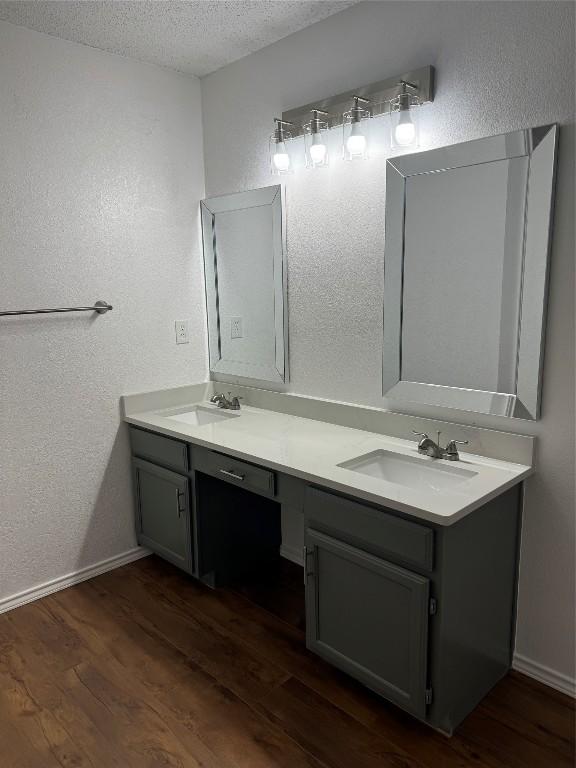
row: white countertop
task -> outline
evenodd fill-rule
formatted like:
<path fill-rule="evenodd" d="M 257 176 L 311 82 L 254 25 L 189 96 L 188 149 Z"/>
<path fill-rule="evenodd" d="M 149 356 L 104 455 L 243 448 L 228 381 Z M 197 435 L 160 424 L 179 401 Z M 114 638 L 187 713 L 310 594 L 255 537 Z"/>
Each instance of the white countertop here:
<path fill-rule="evenodd" d="M 134 413 L 124 417 L 126 422 L 261 465 L 404 513 L 417 518 L 445 526 L 452 524 L 483 504 L 532 474 L 534 467 L 462 452 L 455 466 L 476 471 L 476 476 L 453 488 L 437 491 L 410 488 L 343 468 L 339 464 L 377 450 L 385 450 L 416 457 L 423 462 L 445 461 L 418 455 L 416 442 L 249 406 L 243 406 L 238 417 L 199 426 L 194 426 L 167 418 L 175 408 Z M 215 408 L 204 401 L 189 404 Z M 180 403 L 178 411 L 186 410 Z"/>

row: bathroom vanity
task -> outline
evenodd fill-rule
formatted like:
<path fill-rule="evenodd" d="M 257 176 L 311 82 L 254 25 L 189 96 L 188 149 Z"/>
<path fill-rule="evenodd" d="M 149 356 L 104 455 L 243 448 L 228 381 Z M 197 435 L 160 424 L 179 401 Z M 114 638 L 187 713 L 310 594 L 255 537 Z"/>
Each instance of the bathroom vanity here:
<path fill-rule="evenodd" d="M 237 411 L 238 401 L 218 395 L 220 409 L 210 402 L 214 384 L 124 399 L 125 416 L 131 427 L 138 541 L 214 589 L 254 572 L 265 582 L 267 565 L 285 551 L 282 521 L 291 515 L 303 523 L 301 548 L 306 594 L 306 647 L 417 717 L 449 735 L 510 667 L 513 653 L 522 480 L 532 472 L 532 439 L 386 412 L 394 401 L 523 419 L 539 418 L 547 283 L 558 130 L 551 125 L 388 159 L 385 228 L 381 411 L 263 391 L 286 386 L 289 379 L 287 304 L 286 203 L 280 185 L 202 200 L 202 214 L 210 378 L 243 385 L 244 405 Z M 410 432 L 444 431 L 443 447 L 424 434 L 420 454 Z M 458 459 L 458 441 L 471 439 L 470 450 Z M 497 443 L 512 448 L 515 440 L 528 450 L 489 450 Z"/>
<path fill-rule="evenodd" d="M 245 574 L 259 574 L 265 581 L 267 565 L 279 556 L 282 508 L 304 514 L 304 567 L 307 647 L 413 715 L 448 735 L 510 667 L 513 647 L 519 535 L 521 480 L 532 472 L 531 467 L 465 453 L 456 463 L 419 456 L 415 442 L 243 405 L 239 413 L 224 412 L 205 401 L 201 404 L 136 413 L 128 409 L 134 479 L 138 541 L 212 588 L 223 587 Z"/>

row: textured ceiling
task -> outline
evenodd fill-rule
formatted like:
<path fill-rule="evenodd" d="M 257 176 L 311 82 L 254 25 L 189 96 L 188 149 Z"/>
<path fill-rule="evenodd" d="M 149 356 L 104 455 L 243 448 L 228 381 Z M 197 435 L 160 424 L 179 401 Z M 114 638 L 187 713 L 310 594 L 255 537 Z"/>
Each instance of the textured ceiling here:
<path fill-rule="evenodd" d="M 0 19 L 61 38 L 198 76 L 202 76 L 354 4 L 358 0 L 194 0 L 190 1 L 168 0 L 0 0 Z"/>

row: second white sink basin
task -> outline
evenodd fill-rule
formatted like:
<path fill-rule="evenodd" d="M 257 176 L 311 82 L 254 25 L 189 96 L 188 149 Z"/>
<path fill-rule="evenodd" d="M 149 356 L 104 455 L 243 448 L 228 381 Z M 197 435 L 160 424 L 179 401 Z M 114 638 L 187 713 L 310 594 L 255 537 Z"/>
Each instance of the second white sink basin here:
<path fill-rule="evenodd" d="M 191 425 L 198 426 L 227 420 L 232 418 L 236 418 L 241 414 L 227 412 L 222 410 L 199 406 L 188 407 L 173 411 L 168 416 L 165 412 L 161 414 L 168 419 L 185 423 Z"/>
<path fill-rule="evenodd" d="M 339 467 L 407 487 L 422 490 L 440 491 L 449 489 L 466 482 L 478 474 L 477 472 L 454 465 L 442 460 L 436 460 L 418 456 L 409 456 L 385 450 L 378 450 L 339 464 Z"/>

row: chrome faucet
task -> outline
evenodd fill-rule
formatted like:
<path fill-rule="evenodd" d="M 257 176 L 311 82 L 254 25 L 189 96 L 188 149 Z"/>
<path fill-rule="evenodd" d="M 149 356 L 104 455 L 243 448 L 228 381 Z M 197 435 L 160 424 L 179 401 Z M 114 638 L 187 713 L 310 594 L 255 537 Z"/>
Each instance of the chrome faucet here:
<path fill-rule="evenodd" d="M 437 442 L 432 439 L 425 433 L 421 433 L 415 430 L 411 431 L 422 439 L 418 442 L 418 452 L 435 459 L 443 459 L 453 461 L 458 461 L 460 457 L 457 446 L 458 444 L 467 445 L 469 440 L 450 440 L 445 448 L 440 447 L 440 438 L 441 432 L 437 431 Z"/>
<path fill-rule="evenodd" d="M 218 408 L 233 410 L 240 410 L 240 404 L 239 400 L 243 399 L 236 396 L 232 397 L 230 392 L 228 392 L 228 398 L 222 393 L 216 393 L 210 398 L 210 402 L 217 405 Z"/>

